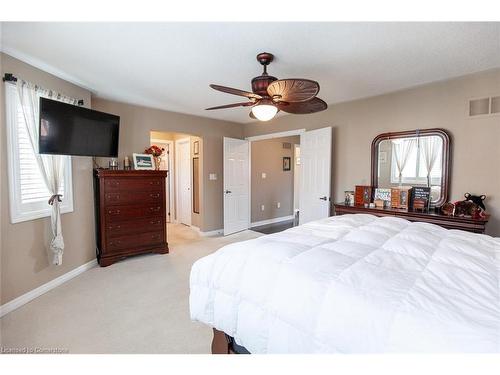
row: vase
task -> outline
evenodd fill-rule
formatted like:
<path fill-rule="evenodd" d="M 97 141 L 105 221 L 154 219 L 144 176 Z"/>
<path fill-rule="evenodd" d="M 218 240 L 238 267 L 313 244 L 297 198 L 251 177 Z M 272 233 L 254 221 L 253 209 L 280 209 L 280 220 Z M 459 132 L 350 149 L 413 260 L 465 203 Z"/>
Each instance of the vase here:
<path fill-rule="evenodd" d="M 155 158 L 154 156 L 155 170 L 160 170 L 161 158 L 160 156 L 156 156 Z"/>

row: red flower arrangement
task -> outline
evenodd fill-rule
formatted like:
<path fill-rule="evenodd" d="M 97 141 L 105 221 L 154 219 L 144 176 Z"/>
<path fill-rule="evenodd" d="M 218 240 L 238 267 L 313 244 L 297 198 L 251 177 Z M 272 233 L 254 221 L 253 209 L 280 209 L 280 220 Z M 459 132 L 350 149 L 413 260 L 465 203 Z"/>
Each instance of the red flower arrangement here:
<path fill-rule="evenodd" d="M 165 150 L 165 149 L 155 145 L 152 145 L 144 151 L 146 155 L 147 154 L 150 154 L 155 157 L 160 157 L 163 153 Z"/>

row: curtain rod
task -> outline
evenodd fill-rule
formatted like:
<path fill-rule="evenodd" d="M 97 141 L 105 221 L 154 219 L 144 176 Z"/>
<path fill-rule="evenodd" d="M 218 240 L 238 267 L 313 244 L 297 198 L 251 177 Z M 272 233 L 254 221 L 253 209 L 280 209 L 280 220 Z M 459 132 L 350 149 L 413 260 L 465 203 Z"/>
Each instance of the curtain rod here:
<path fill-rule="evenodd" d="M 17 82 L 18 79 L 11 73 L 5 73 L 4 77 L 2 78 L 3 82 Z M 81 106 L 85 105 L 84 104 L 84 100 L 83 99 L 79 99 L 78 101 L 78 105 Z"/>

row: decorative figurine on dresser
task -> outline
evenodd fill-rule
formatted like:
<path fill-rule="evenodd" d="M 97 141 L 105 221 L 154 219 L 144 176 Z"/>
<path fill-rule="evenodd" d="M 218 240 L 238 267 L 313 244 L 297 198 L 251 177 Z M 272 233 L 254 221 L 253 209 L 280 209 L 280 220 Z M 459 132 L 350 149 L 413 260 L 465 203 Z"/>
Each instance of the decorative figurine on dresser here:
<path fill-rule="evenodd" d="M 168 253 L 166 222 L 165 184 L 167 171 L 135 170 L 120 170 L 94 169 L 94 176 L 95 218 L 96 226 L 96 253 L 99 264 L 103 267 L 108 266 L 125 257 L 138 254 L 149 253 Z"/>

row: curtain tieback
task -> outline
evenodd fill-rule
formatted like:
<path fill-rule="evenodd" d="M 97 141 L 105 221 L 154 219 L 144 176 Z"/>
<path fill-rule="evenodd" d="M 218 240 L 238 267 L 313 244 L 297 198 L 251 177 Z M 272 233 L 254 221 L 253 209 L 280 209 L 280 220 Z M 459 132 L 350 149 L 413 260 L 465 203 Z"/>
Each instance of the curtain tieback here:
<path fill-rule="evenodd" d="M 60 194 L 55 194 L 51 196 L 48 202 L 49 205 L 53 205 L 54 201 L 57 199 L 58 202 L 62 202 L 61 197 L 63 196 Z"/>

